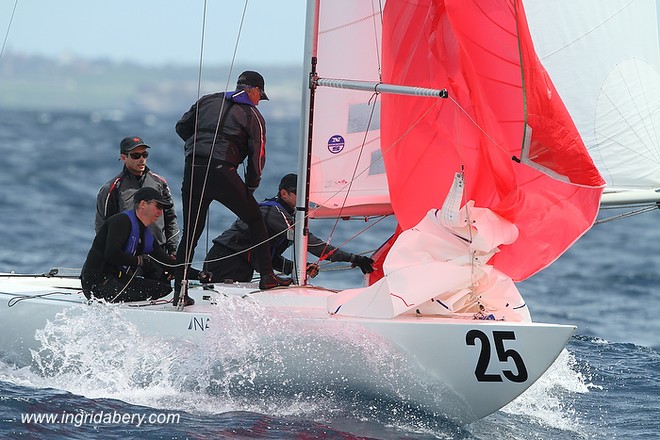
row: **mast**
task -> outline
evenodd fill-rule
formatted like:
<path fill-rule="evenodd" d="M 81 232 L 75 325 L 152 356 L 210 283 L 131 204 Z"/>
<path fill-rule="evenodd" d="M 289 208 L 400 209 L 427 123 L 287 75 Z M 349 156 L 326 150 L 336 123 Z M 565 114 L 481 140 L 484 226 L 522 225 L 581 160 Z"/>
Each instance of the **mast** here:
<path fill-rule="evenodd" d="M 296 282 L 300 285 L 306 285 L 307 250 L 309 217 L 310 173 L 311 165 L 315 92 L 318 87 L 348 89 L 374 93 L 384 93 L 410 95 L 434 98 L 448 98 L 447 89 L 436 89 L 388 84 L 378 81 L 363 81 L 347 79 L 327 78 L 320 78 L 316 70 L 318 50 L 320 0 L 307 0 L 304 60 L 304 72 L 302 82 L 302 104 L 299 153 L 298 162 L 298 176 L 297 199 L 295 216 L 294 243 Z"/>
<path fill-rule="evenodd" d="M 308 237 L 309 185 L 309 173 L 312 138 L 313 110 L 313 91 L 314 83 L 313 78 L 316 68 L 319 0 L 308 0 L 306 7 L 306 16 L 304 58 L 303 62 L 304 70 L 302 81 L 302 102 L 299 150 L 298 159 L 297 198 L 295 215 L 294 238 L 295 269 L 296 275 L 295 282 L 300 285 L 306 285 L 307 247 Z"/>

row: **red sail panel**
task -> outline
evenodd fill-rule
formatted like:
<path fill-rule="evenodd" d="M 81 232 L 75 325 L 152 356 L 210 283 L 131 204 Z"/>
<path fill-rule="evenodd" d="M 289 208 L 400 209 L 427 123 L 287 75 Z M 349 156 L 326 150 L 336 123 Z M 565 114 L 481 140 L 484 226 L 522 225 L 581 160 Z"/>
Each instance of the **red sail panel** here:
<path fill-rule="evenodd" d="M 370 287 L 384 276 L 383 264 L 391 248 L 402 231 L 398 224 L 395 231 L 390 238 L 381 245 L 371 256 L 374 261 L 373 268 L 374 266 L 374 271 L 367 275 L 367 282 Z"/>
<path fill-rule="evenodd" d="M 382 150 L 384 155 L 392 205 L 400 225 L 405 230 L 417 224 L 429 209 L 441 207 L 455 173 L 463 169 L 465 174 L 465 201 L 474 199 L 476 206 L 487 207 L 518 226 L 521 236 L 512 244 L 506 246 L 489 262 L 515 280 L 525 279 L 550 264 L 592 225 L 596 215 L 604 182 L 593 163 L 563 103 L 535 53 L 520 0 L 388 0 L 383 17 L 383 82 L 434 88 L 447 88 L 450 99 L 443 100 L 397 95 L 383 95 L 381 120 Z"/>

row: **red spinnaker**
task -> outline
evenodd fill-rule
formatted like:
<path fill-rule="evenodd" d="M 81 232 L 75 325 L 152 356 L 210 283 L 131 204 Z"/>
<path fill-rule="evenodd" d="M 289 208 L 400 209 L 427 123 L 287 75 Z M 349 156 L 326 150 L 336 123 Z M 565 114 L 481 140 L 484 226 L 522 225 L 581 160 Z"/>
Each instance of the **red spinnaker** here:
<path fill-rule="evenodd" d="M 604 182 L 591 159 L 568 112 L 534 50 L 521 0 L 388 0 L 383 16 L 383 82 L 395 84 L 448 89 L 450 100 L 383 94 L 381 121 L 382 145 L 393 207 L 400 226 L 404 230 L 415 226 L 429 209 L 441 207 L 455 173 L 464 170 L 466 184 L 465 201 L 474 199 L 476 206 L 487 207 L 518 226 L 520 235 L 517 241 L 502 248 L 489 262 L 516 281 L 525 279 L 550 264 L 591 226 L 597 214 Z"/>

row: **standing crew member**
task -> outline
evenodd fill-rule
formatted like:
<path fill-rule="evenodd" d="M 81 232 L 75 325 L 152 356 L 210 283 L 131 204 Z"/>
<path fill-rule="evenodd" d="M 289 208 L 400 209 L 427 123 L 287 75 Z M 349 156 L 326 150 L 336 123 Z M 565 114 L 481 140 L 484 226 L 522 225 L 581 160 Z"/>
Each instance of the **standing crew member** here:
<path fill-rule="evenodd" d="M 185 162 L 182 195 L 184 217 L 183 238 L 177 253 L 177 263 L 190 265 L 194 255 L 194 250 L 203 231 L 209 206 L 215 200 L 223 204 L 248 225 L 255 255 L 259 261 L 262 269 L 259 288 L 263 290 L 291 284 L 291 279 L 274 276 L 271 262 L 267 231 L 258 204 L 253 195 L 260 182 L 265 160 L 266 128 L 264 118 L 256 107 L 261 100 L 268 100 L 265 90 L 264 79 L 258 72 L 244 71 L 238 78 L 235 91 L 210 94 L 201 98 L 182 117 L 176 124 L 176 132 L 185 142 Z M 247 159 L 244 182 L 238 174 L 237 167 Z"/>

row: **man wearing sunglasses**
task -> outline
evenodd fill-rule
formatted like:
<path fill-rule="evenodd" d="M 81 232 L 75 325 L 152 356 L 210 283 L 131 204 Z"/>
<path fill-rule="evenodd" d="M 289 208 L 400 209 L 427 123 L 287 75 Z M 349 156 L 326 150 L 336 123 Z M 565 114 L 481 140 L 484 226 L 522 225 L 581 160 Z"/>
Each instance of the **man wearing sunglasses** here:
<path fill-rule="evenodd" d="M 97 194 L 97 205 L 95 225 L 95 232 L 99 232 L 105 220 L 115 214 L 132 208 L 134 204 L 134 195 L 141 188 L 153 188 L 162 196 L 168 206 L 163 211 L 163 215 L 148 227 L 156 240 L 168 254 L 175 256 L 179 239 L 179 228 L 170 190 L 165 179 L 149 169 L 147 162 L 150 147 L 139 136 L 125 137 L 120 143 L 120 159 L 124 164 L 122 171 L 102 186 Z M 142 269 L 145 277 L 163 281 L 167 280 L 167 273 L 155 266 L 150 269 L 146 267 Z"/>

